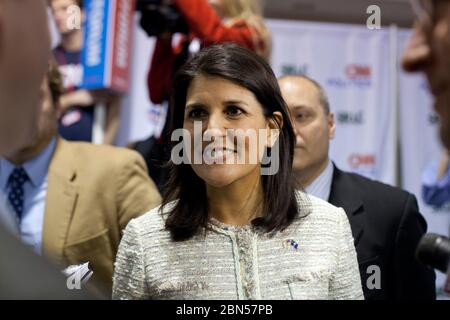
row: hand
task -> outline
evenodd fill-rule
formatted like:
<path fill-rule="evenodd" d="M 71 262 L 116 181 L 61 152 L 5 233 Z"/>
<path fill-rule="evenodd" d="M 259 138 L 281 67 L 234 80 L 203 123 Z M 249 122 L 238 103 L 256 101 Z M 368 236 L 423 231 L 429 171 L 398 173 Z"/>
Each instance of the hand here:
<path fill-rule="evenodd" d="M 111 100 L 114 96 L 112 93 L 106 90 L 94 90 L 90 91 L 90 90 L 81 89 L 76 91 L 72 92 L 66 94 L 61 97 L 61 108 L 63 112 L 73 106 L 84 107 L 89 107 L 96 104 L 100 102 L 104 102 L 106 103 Z"/>
<path fill-rule="evenodd" d="M 90 91 L 82 89 L 83 90 L 79 90 L 65 94 L 61 97 L 61 108 L 63 112 L 71 107 L 76 106 L 86 107 L 95 104 L 95 100 L 93 95 Z"/>

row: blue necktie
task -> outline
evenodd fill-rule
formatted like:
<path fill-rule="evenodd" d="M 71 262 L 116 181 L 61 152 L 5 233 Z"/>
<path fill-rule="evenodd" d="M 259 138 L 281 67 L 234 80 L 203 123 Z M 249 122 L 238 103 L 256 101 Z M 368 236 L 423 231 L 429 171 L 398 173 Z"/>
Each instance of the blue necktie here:
<path fill-rule="evenodd" d="M 21 222 L 24 206 L 24 184 L 29 178 L 25 170 L 21 167 L 14 169 L 9 178 L 8 182 L 10 189 L 8 196 L 9 201 L 17 215 L 20 223 Z"/>

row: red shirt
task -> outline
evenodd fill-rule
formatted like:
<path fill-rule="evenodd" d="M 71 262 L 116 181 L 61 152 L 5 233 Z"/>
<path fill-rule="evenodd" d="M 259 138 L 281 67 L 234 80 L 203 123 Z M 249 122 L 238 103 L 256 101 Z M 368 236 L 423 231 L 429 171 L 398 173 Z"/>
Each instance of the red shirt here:
<path fill-rule="evenodd" d="M 225 26 L 214 10 L 209 4 L 207 0 L 175 0 L 174 3 L 184 18 L 191 32 L 190 38 L 198 38 L 202 41 L 202 45 L 206 46 L 218 43 L 231 42 L 239 44 L 250 49 L 255 50 L 255 30 L 251 29 L 244 21 L 237 22 L 229 27 Z M 172 82 L 174 61 L 184 45 L 181 42 L 180 46 L 173 48 L 171 39 L 166 39 L 158 38 L 155 48 L 148 77 L 148 88 L 151 101 L 157 105 L 168 99 Z M 261 48 L 264 48 L 265 44 L 261 39 L 256 45 Z M 189 40 L 186 36 L 185 40 Z"/>

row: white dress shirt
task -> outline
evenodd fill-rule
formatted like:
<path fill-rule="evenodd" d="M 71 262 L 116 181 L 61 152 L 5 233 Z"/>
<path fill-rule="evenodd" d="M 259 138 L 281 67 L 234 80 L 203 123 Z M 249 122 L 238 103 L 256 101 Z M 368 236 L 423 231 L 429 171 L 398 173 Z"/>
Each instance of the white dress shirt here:
<path fill-rule="evenodd" d="M 43 151 L 34 158 L 24 163 L 22 166 L 30 179 L 24 185 L 24 208 L 22 220 L 19 222 L 16 215 L 13 210 L 2 210 L 7 212 L 2 214 L 3 220 L 7 220 L 7 226 L 14 220 L 15 233 L 18 233 L 23 242 L 31 246 L 37 254 L 42 254 L 42 236 L 45 210 L 45 206 L 48 184 L 48 170 L 56 145 L 56 139 L 54 138 Z M 15 166 L 4 158 L 0 158 L 0 191 L 3 199 L 0 199 L 0 207 L 10 207 L 7 198 L 8 193 L 10 189 L 8 185 L 8 179 Z"/>
<path fill-rule="evenodd" d="M 328 164 L 324 171 L 309 185 L 305 189 L 306 193 L 314 196 L 326 201 L 328 201 L 330 195 L 333 176 L 334 171 L 334 167 L 332 161 L 328 160 Z"/>

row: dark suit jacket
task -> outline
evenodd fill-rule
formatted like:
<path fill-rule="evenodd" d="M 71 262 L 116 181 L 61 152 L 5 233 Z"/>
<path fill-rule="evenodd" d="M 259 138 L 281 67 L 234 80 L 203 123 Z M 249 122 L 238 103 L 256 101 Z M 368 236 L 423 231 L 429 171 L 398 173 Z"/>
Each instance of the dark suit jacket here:
<path fill-rule="evenodd" d="M 0 300 L 21 299 L 52 299 L 63 300 L 94 299 L 97 297 L 84 289 L 79 291 L 67 289 L 66 280 L 62 273 L 49 263 L 43 258 L 38 256 L 28 247 L 22 244 L 20 240 L 11 234 L 0 224 L 0 252 L 1 256 L 0 263 Z"/>
<path fill-rule="evenodd" d="M 335 167 L 329 200 L 330 203 L 345 210 L 350 222 L 355 243 L 365 298 L 369 300 L 388 299 L 436 299 L 434 271 L 420 264 L 415 258 L 415 250 L 422 235 L 426 232 L 427 226 L 426 222 L 419 212 L 415 196 L 403 190 L 350 173 L 343 172 Z M 375 270 L 367 267 L 372 265 L 379 266 L 381 289 L 368 289 L 367 281 L 373 285 Z"/>

